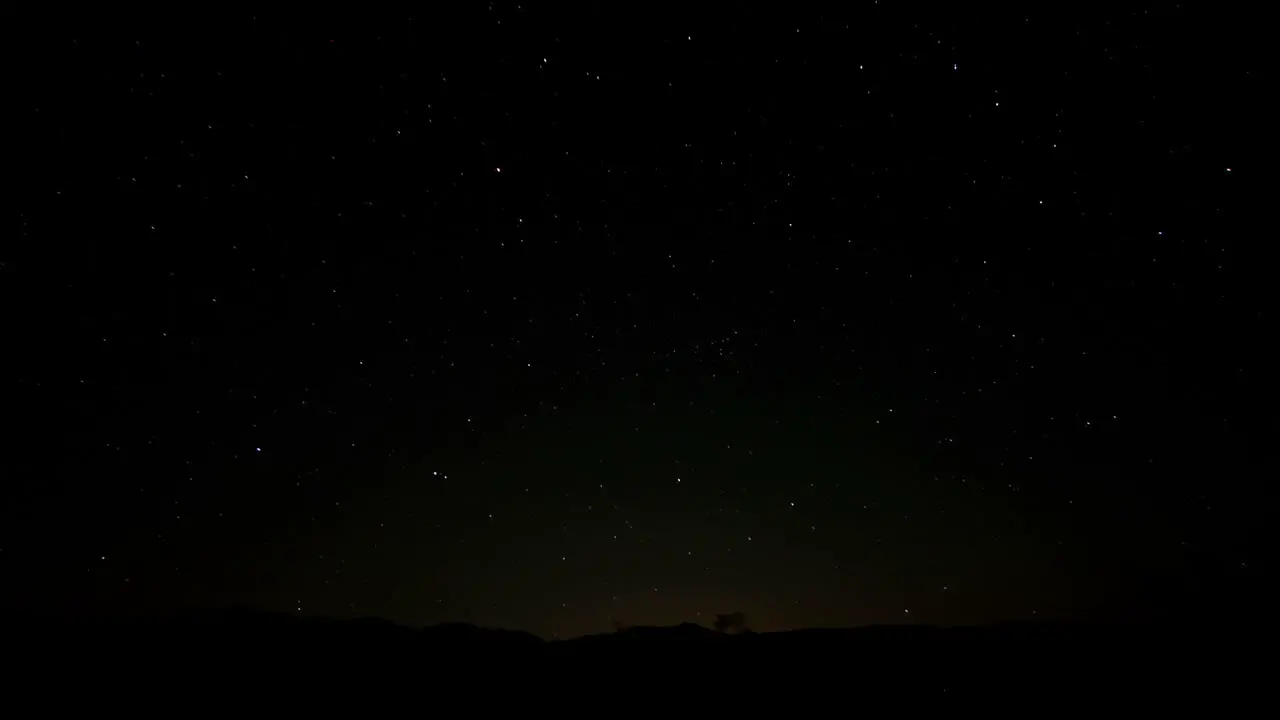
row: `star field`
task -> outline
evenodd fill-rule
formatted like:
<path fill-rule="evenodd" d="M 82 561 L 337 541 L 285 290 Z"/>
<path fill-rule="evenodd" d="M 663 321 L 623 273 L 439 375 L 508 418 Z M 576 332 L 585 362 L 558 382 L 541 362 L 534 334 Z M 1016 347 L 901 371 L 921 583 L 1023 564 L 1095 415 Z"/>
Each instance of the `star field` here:
<path fill-rule="evenodd" d="M 1272 320 L 1258 161 L 1265 85 L 1250 42 L 1204 10 L 1160 3 L 1095 17 L 935 15 L 876 1 L 837 13 L 668 16 L 641 10 L 569 11 L 497 2 L 455 14 L 325 20 L 228 15 L 194 24 L 43 21 L 11 42 L 25 75 L 7 93 L 14 152 L 0 280 L 6 314 L 4 508 L 0 563 L 14 608 L 67 612 L 163 612 L 234 604 L 315 615 L 373 615 L 415 625 L 456 620 L 565 638 L 628 624 L 706 623 L 740 609 L 756 629 L 1077 618 L 1213 617 L 1247 596 L 1263 569 L 1261 479 L 1273 471 Z"/>

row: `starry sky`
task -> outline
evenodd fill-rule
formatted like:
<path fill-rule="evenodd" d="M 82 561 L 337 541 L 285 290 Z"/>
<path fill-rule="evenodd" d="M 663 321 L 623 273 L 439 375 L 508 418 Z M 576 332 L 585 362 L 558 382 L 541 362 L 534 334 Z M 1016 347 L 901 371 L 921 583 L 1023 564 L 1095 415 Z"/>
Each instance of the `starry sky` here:
<path fill-rule="evenodd" d="M 565 638 L 628 624 L 711 623 L 715 614 L 742 610 L 754 628 L 1218 616 L 1239 611 L 1263 569 L 1264 478 L 1274 471 L 1274 329 L 1258 150 L 1269 87 L 1251 29 L 1193 4 L 1121 4 L 1106 15 L 940 14 L 892 2 L 859 2 L 845 10 L 688 12 L 488 2 L 445 15 L 29 19 L 6 42 L 9 181 L 0 256 L 0 296 L 5 314 L 0 404 L 6 415 L 0 566 L 11 611 L 159 613 L 236 605 L 307 615 L 376 616 L 414 625 L 456 620 Z"/>

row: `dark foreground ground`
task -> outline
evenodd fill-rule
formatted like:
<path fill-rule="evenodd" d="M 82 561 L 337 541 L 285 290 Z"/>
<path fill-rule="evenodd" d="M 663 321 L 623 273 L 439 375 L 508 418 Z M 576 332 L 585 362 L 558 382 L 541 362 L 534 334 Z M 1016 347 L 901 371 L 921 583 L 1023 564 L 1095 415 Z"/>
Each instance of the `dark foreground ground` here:
<path fill-rule="evenodd" d="M 551 643 L 527 634 L 457 625 L 412 629 L 377 620 L 322 620 L 258 613 L 221 613 L 175 618 L 68 620 L 9 618 L 3 625 L 4 678 L 11 699 L 25 693 L 59 703 L 98 703 L 99 710 L 121 701 L 219 702 L 234 698 L 285 698 L 298 709 L 320 707 L 337 695 L 361 694 L 374 705 L 405 692 L 423 702 L 444 703 L 450 712 L 484 712 L 514 703 L 530 710 L 605 702 L 623 704 L 594 713 L 626 714 L 646 703 L 710 704 L 723 712 L 771 712 L 819 712 L 847 711 L 866 703 L 883 713 L 896 703 L 960 699 L 1012 702 L 1031 715 L 1051 714 L 1064 706 L 1084 703 L 1096 708 L 1177 709 L 1217 712 L 1254 707 L 1272 685 L 1271 646 L 1258 631 L 1160 626 L 1019 625 L 982 628 L 891 627 L 724 636 L 696 625 L 632 630 Z"/>

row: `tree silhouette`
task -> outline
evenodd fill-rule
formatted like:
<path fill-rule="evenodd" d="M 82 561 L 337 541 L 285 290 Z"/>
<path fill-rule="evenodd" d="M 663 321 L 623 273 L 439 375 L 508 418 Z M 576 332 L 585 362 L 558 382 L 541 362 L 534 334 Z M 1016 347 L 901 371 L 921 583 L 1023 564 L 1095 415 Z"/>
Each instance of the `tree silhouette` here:
<path fill-rule="evenodd" d="M 745 615 L 741 612 L 735 612 L 728 614 L 717 614 L 717 618 L 714 624 L 715 629 L 719 632 L 727 634 L 738 634 L 748 632 Z"/>

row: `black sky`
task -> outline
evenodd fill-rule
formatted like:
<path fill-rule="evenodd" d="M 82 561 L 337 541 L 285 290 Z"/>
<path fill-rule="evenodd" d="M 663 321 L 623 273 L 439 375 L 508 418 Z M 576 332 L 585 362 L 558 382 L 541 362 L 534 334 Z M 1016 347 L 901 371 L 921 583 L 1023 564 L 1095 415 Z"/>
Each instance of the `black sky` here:
<path fill-rule="evenodd" d="M 63 612 L 162 612 L 236 604 L 308 614 L 381 616 L 416 625 L 454 619 L 563 637 L 608 630 L 614 621 L 669 624 L 741 609 L 758 629 L 893 622 L 962 623 L 1059 618 L 1213 617 L 1240 612 L 1263 571 L 1264 478 L 1274 473 L 1273 320 L 1259 153 L 1269 88 L 1248 23 L 1185 4 L 1131 5 L 1105 15 L 941 14 L 874 1 L 842 12 L 670 15 L 665 11 L 488 3 L 454 15 L 309 18 L 228 15 L 162 20 L 20 18 L 8 42 L 9 199 L 0 251 L 6 439 L 0 562 L 12 607 Z"/>

